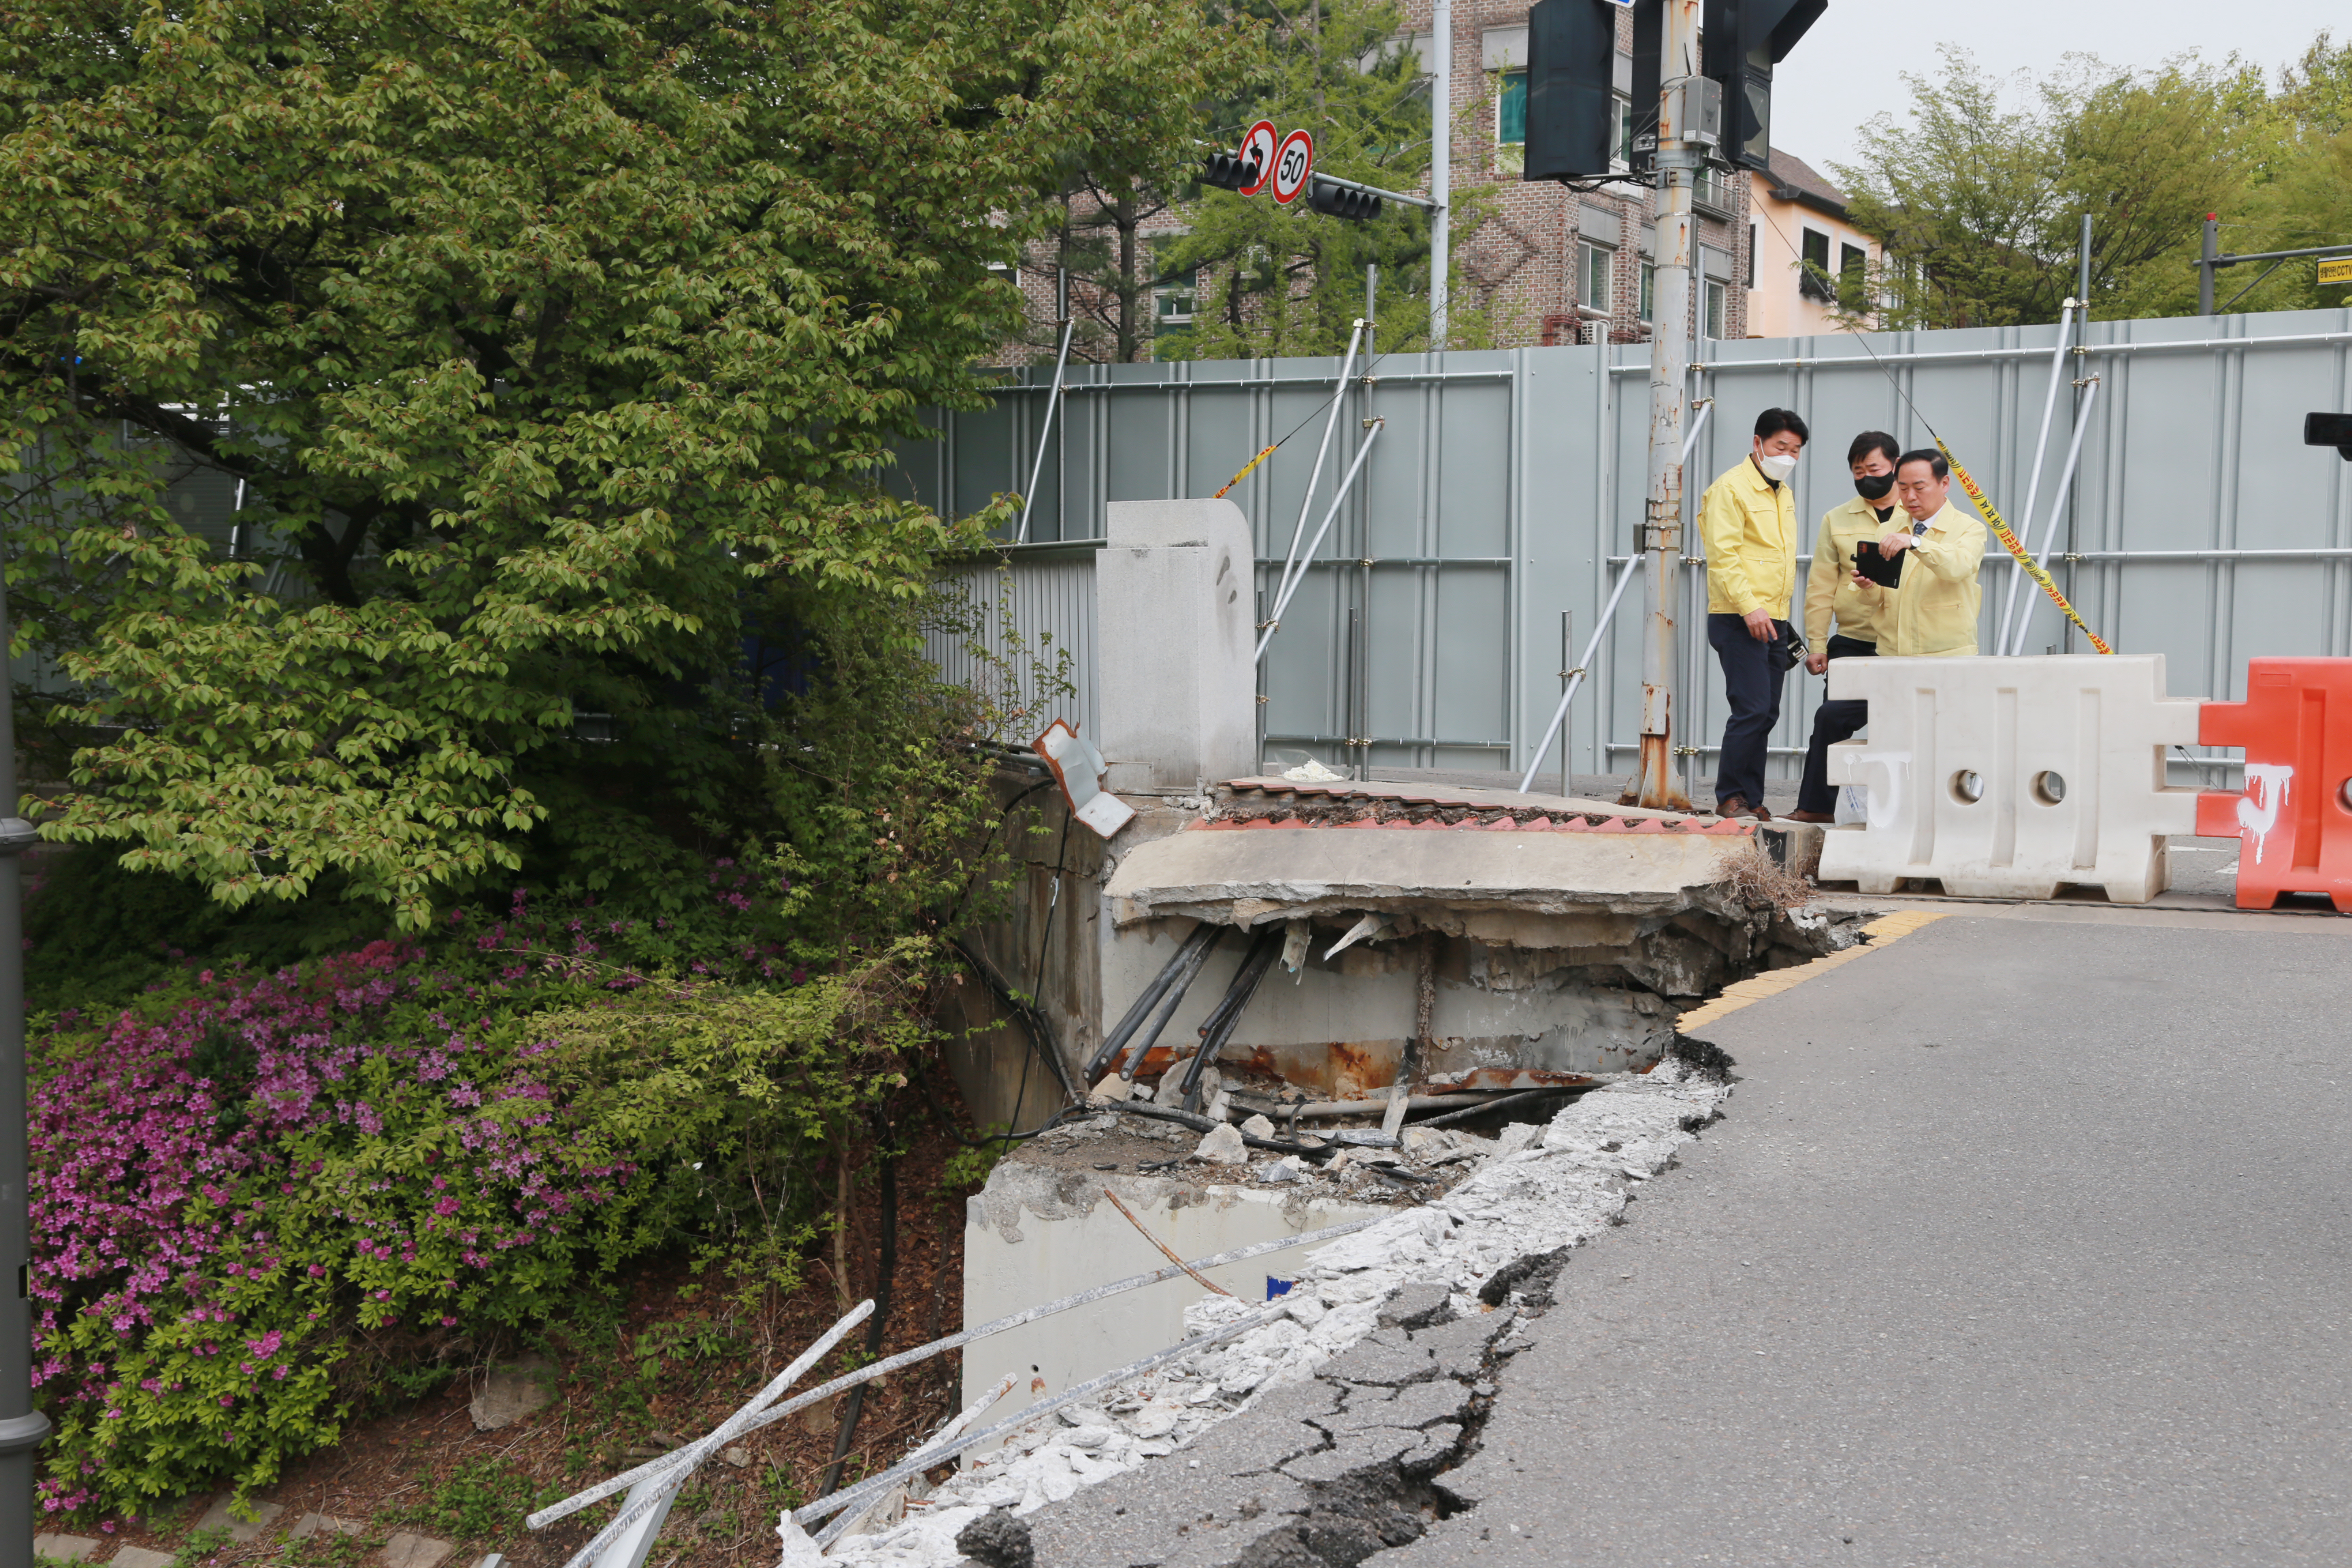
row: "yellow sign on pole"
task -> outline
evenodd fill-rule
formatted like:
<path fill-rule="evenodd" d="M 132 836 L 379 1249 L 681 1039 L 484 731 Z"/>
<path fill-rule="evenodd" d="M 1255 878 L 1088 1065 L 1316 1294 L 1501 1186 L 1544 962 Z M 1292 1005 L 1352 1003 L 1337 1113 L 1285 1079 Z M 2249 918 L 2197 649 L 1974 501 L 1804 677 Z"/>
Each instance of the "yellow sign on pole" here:
<path fill-rule="evenodd" d="M 2322 285 L 2352 283 L 2352 256 L 2321 259 L 2317 264 L 2317 282 Z"/>

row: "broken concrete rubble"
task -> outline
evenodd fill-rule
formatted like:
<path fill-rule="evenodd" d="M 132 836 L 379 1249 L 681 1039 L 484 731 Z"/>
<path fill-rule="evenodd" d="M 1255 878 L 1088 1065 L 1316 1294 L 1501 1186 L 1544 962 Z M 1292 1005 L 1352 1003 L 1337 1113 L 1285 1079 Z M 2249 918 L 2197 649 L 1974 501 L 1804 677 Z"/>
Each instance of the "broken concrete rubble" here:
<path fill-rule="evenodd" d="M 1633 1191 L 1715 1116 L 1729 1086 L 1676 1056 L 1651 1074 L 1609 1084 L 1487 1154 L 1473 1175 L 1431 1205 L 1404 1208 L 1300 1262 L 1283 1317 L 1164 1367 L 1093 1409 L 1063 1411 L 992 1457 L 976 1458 L 895 1527 L 836 1545 L 838 1561 L 942 1568 L 964 1559 L 955 1541 L 968 1524 L 999 1510 L 1023 1520 L 1037 1568 L 1203 1567 L 1354 1564 L 1426 1509 L 1443 1514 L 1464 1506 L 1444 1479 L 1475 1447 L 1496 1356 L 1510 1353 L 1520 1313 L 1537 1305 L 1545 1264 L 1512 1268 L 1522 1257 L 1569 1250 L 1616 1221 Z M 1253 1304 L 1213 1297 L 1188 1309 L 1186 1321 L 1203 1332 Z M 1482 1288 L 1500 1277 L 1499 1306 L 1480 1300 Z"/>

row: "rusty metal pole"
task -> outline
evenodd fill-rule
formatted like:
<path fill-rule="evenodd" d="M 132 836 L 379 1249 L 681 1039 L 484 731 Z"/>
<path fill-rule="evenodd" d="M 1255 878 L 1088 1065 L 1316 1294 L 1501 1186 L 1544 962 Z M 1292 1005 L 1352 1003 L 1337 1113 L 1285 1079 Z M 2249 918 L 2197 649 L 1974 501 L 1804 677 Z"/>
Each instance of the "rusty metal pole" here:
<path fill-rule="evenodd" d="M 1680 603 L 1682 555 L 1683 437 L 1689 359 L 1688 318 L 1693 235 L 1693 188 L 1702 153 L 1685 119 L 1686 89 L 1698 77 L 1698 31 L 1701 0 L 1666 0 L 1658 142 L 1654 163 L 1659 174 L 1651 337 L 1649 475 L 1641 550 L 1648 556 L 1643 634 L 1643 700 L 1638 772 L 1632 794 L 1644 808 L 1687 809 L 1689 804 L 1674 776 L 1673 731 L 1676 612 Z"/>

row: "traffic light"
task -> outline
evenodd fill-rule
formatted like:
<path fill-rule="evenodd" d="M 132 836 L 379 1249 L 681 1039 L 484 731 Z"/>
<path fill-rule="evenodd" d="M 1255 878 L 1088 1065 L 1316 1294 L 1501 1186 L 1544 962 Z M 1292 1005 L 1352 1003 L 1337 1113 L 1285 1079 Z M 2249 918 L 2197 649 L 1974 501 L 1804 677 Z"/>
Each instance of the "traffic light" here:
<path fill-rule="evenodd" d="M 1725 155 L 1733 164 L 1763 171 L 1768 167 L 1770 141 L 1770 100 L 1773 68 L 1826 10 L 1827 0 L 1706 0 L 1702 14 L 1702 74 L 1722 83 L 1726 121 Z"/>
<path fill-rule="evenodd" d="M 1635 173 L 1646 174 L 1654 170 L 1662 84 L 1661 60 L 1664 47 L 1664 6 L 1661 0 L 1638 0 L 1633 8 L 1632 62 L 1630 83 L 1628 166 Z"/>
<path fill-rule="evenodd" d="M 1529 181 L 1592 178 L 1610 174 L 1615 117 L 1613 88 L 1617 6 L 1609 0 L 1538 0 L 1529 10 L 1523 179 Z"/>
<path fill-rule="evenodd" d="M 1308 195 L 1309 205 L 1316 211 L 1354 221 L 1370 221 L 1378 217 L 1382 210 L 1382 199 L 1377 195 L 1330 184 L 1318 178 L 1312 181 Z"/>
<path fill-rule="evenodd" d="M 1239 191 L 1256 184 L 1260 168 L 1255 162 L 1245 162 L 1233 153 L 1218 152 L 1209 154 L 1205 161 L 1202 183 L 1211 186 Z"/>

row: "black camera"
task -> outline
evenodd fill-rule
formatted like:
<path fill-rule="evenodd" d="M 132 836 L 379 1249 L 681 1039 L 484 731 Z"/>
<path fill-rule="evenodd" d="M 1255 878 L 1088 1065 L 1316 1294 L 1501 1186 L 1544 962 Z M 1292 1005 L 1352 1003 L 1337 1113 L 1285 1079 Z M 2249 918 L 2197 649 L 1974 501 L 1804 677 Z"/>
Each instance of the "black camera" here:
<path fill-rule="evenodd" d="M 2347 461 L 2352 461 L 2352 414 L 2330 413 L 2308 413 L 2305 417 L 2304 441 L 2308 446 L 2335 447 Z"/>

